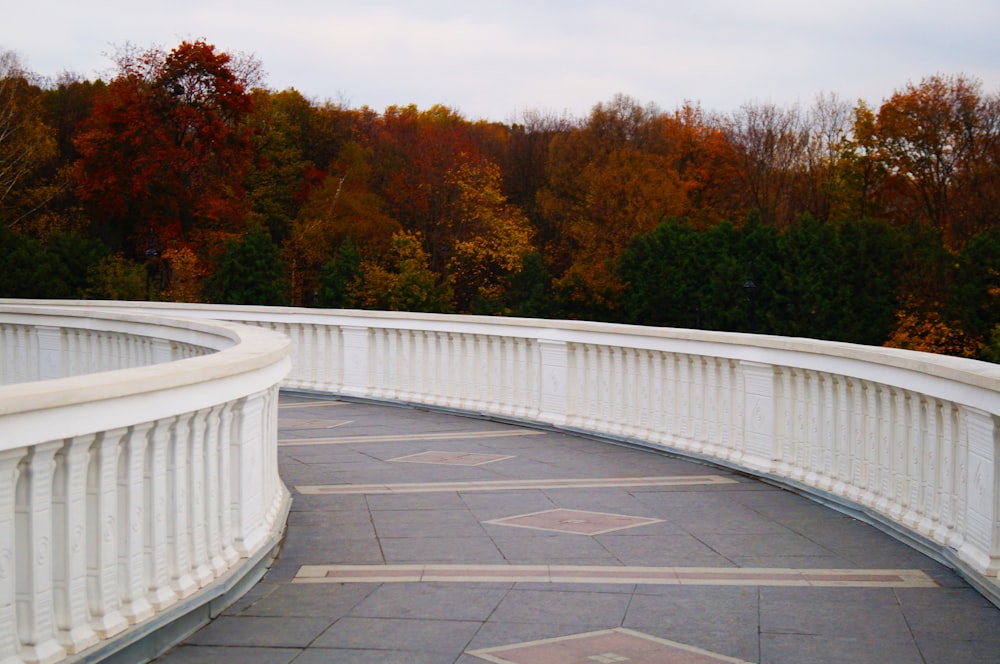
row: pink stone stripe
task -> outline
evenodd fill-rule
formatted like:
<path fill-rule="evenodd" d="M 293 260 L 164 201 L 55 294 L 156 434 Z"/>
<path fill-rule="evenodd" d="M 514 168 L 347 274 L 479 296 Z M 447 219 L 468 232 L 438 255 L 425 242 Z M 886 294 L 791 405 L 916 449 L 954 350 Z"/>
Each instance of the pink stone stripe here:
<path fill-rule="evenodd" d="M 315 438 L 287 438 L 279 439 L 278 444 L 284 446 L 300 446 L 396 442 L 419 441 L 434 440 L 432 441 L 491 438 L 517 437 L 541 435 L 546 432 L 534 430 L 512 430 L 508 431 L 480 431 L 441 433 L 429 433 L 386 435 L 363 435 Z"/>
<path fill-rule="evenodd" d="M 537 489 L 636 487 L 736 484 L 737 480 L 719 475 L 700 475 L 696 476 L 671 476 L 596 478 L 516 480 L 420 483 L 318 485 L 299 485 L 295 487 L 299 494 L 327 495 L 444 492 L 463 491 L 487 491 Z"/>
<path fill-rule="evenodd" d="M 385 583 L 398 582 L 460 582 L 483 581 L 562 583 L 608 583 L 664 585 L 701 585 L 808 586 L 822 587 L 841 586 L 864 587 L 912 587 L 935 588 L 939 585 L 921 570 L 841 569 L 815 570 L 755 568 L 716 568 L 513 565 L 485 565 L 410 564 L 402 565 L 303 565 L 292 582 L 298 583 L 349 582 Z"/>

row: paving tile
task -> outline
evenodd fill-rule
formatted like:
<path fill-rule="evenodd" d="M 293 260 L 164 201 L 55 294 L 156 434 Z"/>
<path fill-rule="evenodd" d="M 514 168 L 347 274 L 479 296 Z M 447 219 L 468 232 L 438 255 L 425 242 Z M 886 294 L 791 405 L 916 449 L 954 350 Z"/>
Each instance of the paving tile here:
<path fill-rule="evenodd" d="M 427 652 L 448 654 L 453 658 L 464 650 L 482 624 L 477 621 L 407 619 L 358 617 L 345 617 L 332 625 L 312 645 L 316 648 L 368 649 Z"/>
<path fill-rule="evenodd" d="M 221 616 L 187 640 L 187 644 L 211 646 L 258 646 L 272 648 L 303 648 L 307 646 L 330 626 L 331 621 L 327 619 L 294 617 L 249 617 Z"/>
<path fill-rule="evenodd" d="M 378 538 L 422 537 L 433 536 L 466 537 L 476 537 L 485 535 L 485 531 L 479 521 L 467 509 L 455 510 L 442 509 L 438 510 L 385 510 L 372 512 L 372 518 Z"/>
<path fill-rule="evenodd" d="M 849 637 L 839 638 L 827 635 L 821 636 L 805 634 L 762 634 L 761 639 L 761 661 L 770 664 L 843 664 L 848 661 L 852 664 L 925 664 L 920 652 L 912 641 L 893 641 L 886 639 L 855 638 Z M 959 660 L 947 660 L 952 664 L 959 664 Z"/>
<path fill-rule="evenodd" d="M 367 498 L 368 507 L 372 512 L 385 511 L 396 511 L 468 509 L 463 496 L 456 492 L 429 492 L 427 493 L 409 493 L 400 495 L 384 494 L 370 494 Z"/>
<path fill-rule="evenodd" d="M 832 552 L 810 540 L 787 530 L 776 530 L 763 537 L 756 533 L 712 532 L 701 532 L 695 533 L 698 539 L 717 553 L 728 558 L 739 556 L 750 556 L 765 557 L 769 554 L 777 553 L 783 556 L 830 556 Z M 870 568 L 877 565 L 865 565 Z"/>
<path fill-rule="evenodd" d="M 572 562 L 579 564 L 619 564 L 619 559 L 596 539 L 581 537 L 577 535 L 554 534 L 534 530 L 535 536 L 521 537 L 493 534 L 493 541 L 506 562 L 513 564 L 554 564 Z"/>
<path fill-rule="evenodd" d="M 388 563 L 396 563 L 413 562 L 417 563 L 454 562 L 462 563 L 466 562 L 495 563 L 504 562 L 504 558 L 492 540 L 487 536 L 471 537 L 429 536 L 423 537 L 380 538 L 380 543 L 384 561 Z"/>
<path fill-rule="evenodd" d="M 300 662 L 296 658 L 305 652 L 301 649 L 294 649 L 270 647 L 214 646 L 182 645 L 154 660 L 159 664 L 289 664 L 294 660 Z"/>
<path fill-rule="evenodd" d="M 685 639 L 676 639 L 685 642 L 689 642 L 690 634 L 730 632 L 738 635 L 757 634 L 759 627 L 758 589 L 754 587 L 712 586 L 638 586 L 622 625 L 646 632 L 659 629 L 667 634 L 688 633 Z"/>
<path fill-rule="evenodd" d="M 841 638 L 847 633 L 858 639 L 898 641 L 903 642 L 912 639 L 909 623 L 897 602 L 894 590 L 888 589 L 826 588 L 760 588 L 760 628 L 762 633 L 824 636 Z"/>
<path fill-rule="evenodd" d="M 686 534 L 648 535 L 622 531 L 618 533 L 597 536 L 596 540 L 623 565 L 654 566 L 719 567 L 733 565 L 729 560 L 698 539 Z"/>
<path fill-rule="evenodd" d="M 382 585 L 373 591 L 352 609 L 351 616 L 359 617 L 485 621 L 509 592 L 511 584 L 450 584 L 424 583 L 418 584 L 401 583 Z M 326 584 L 317 584 L 321 587 Z"/>
<path fill-rule="evenodd" d="M 455 664 L 454 654 L 450 653 L 421 652 L 372 648 L 373 649 L 311 648 L 302 653 L 296 660 L 294 664 L 446 664 Z M 482 660 L 477 661 L 482 664 Z"/>
<path fill-rule="evenodd" d="M 553 591 L 545 590 L 513 589 L 504 598 L 493 614 L 488 618 L 490 622 L 546 623 L 571 627 L 583 631 L 621 625 L 631 599 L 631 592 L 610 593 Z"/>
<path fill-rule="evenodd" d="M 968 641 L 926 638 L 917 633 L 917 645 L 923 658 L 923 664 L 981 664 L 997 662 L 1000 658 L 995 639 L 979 639 Z"/>
<path fill-rule="evenodd" d="M 299 585 L 281 584 L 274 591 L 243 607 L 233 614 L 244 616 L 273 617 L 319 617 L 337 619 L 349 613 L 376 590 L 378 584 L 345 584 Z"/>

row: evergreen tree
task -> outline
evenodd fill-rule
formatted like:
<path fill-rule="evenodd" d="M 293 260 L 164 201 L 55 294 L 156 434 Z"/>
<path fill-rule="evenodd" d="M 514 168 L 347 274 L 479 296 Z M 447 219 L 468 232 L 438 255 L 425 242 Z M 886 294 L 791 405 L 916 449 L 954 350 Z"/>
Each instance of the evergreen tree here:
<path fill-rule="evenodd" d="M 336 255 L 323 266 L 320 279 L 320 286 L 318 302 L 319 306 L 329 308 L 348 308 L 353 306 L 353 299 L 350 295 L 350 287 L 359 277 L 361 273 L 361 256 L 352 240 L 349 236 L 340 246 Z"/>
<path fill-rule="evenodd" d="M 252 225 L 241 239 L 227 241 L 225 251 L 219 259 L 214 271 L 205 282 L 206 301 L 229 304 L 285 305 L 285 266 L 280 255 L 280 249 L 272 241 L 269 232 L 261 225 Z"/>

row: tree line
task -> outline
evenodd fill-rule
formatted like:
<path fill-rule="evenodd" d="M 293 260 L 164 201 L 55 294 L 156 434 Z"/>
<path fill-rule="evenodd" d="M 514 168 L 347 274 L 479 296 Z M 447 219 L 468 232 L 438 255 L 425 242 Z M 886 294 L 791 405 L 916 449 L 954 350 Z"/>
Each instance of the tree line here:
<path fill-rule="evenodd" d="M 619 94 L 580 118 L 528 110 L 506 123 L 472 120 L 447 107 L 392 106 L 382 111 L 307 98 L 295 89 L 272 90 L 265 87 L 262 66 L 252 55 L 224 53 L 201 39 L 166 49 L 118 48 L 110 80 L 86 80 L 71 73 L 46 81 L 21 66 L 17 53 L 0 52 L 0 297 L 147 299 L 449 312 L 599 320 L 810 337 L 1000 359 L 1000 96 L 968 76 L 936 74 L 902 86 L 876 107 L 823 94 L 807 109 L 752 101 L 729 113 L 710 112 L 693 103 L 668 111 Z"/>

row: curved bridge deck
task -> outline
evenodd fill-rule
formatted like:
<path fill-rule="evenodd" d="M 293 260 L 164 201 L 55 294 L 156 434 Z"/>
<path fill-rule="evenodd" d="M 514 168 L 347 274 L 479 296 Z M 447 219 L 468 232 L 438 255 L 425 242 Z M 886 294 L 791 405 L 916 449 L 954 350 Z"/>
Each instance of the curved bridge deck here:
<path fill-rule="evenodd" d="M 946 568 L 867 525 L 781 489 L 716 468 L 589 439 L 426 411 L 285 395 L 280 403 L 280 473 L 295 497 L 280 558 L 262 582 L 216 620 L 159 660 L 162 664 L 212 662 L 317 664 L 321 662 L 437 663 L 680 662 L 838 662 L 949 663 L 997 661 L 1000 650 L 1000 611 Z"/>

